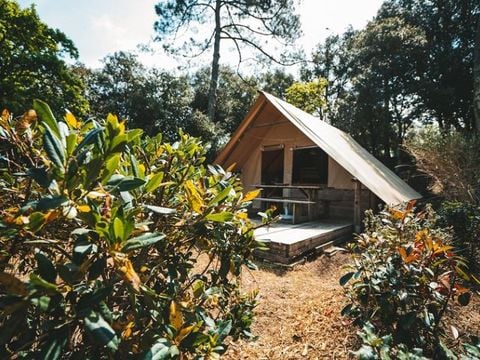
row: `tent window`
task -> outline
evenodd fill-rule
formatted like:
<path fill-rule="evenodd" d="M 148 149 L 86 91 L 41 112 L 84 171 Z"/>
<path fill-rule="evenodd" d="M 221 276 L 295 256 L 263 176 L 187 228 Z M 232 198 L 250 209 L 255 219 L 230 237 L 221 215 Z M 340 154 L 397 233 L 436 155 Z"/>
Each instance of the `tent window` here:
<path fill-rule="evenodd" d="M 295 184 L 328 184 L 328 155 L 321 149 L 317 147 L 311 147 L 313 148 L 295 149 L 293 151 L 293 167 L 292 182 Z"/>

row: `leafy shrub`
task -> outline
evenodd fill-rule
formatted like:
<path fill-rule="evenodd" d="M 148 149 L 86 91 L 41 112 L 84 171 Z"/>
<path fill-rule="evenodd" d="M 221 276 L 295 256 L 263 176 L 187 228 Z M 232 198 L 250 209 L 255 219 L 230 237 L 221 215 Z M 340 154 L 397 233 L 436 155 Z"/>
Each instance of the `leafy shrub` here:
<path fill-rule="evenodd" d="M 470 270 L 478 276 L 472 275 L 472 278 L 478 283 L 480 283 L 480 278 L 478 274 L 480 274 L 480 207 L 468 203 L 456 202 L 443 202 L 438 212 L 438 219 L 437 224 L 441 227 L 451 227 L 454 233 L 454 243 L 464 257 L 467 259 Z"/>
<path fill-rule="evenodd" d="M 437 356 L 446 351 L 441 341 L 442 336 L 446 336 L 442 320 L 453 299 L 462 305 L 467 305 L 470 299 L 470 291 L 461 284 L 461 279 L 465 274 L 466 265 L 462 259 L 452 252 L 451 236 L 447 231 L 436 227 L 436 215 L 430 207 L 419 213 L 414 212 L 412 202 L 404 210 L 388 208 L 375 216 L 370 212 L 365 221 L 366 229 L 352 246 L 353 263 L 350 267 L 350 271 L 340 279 L 340 284 L 344 286 L 350 303 L 342 310 L 342 314 L 352 317 L 356 324 L 364 326 L 369 323 L 371 327 L 364 332 L 362 352 L 379 354 L 383 351 L 380 346 L 377 352 L 367 340 L 371 334 L 376 334 L 374 344 L 385 344 L 392 353 L 404 351 L 418 352 L 421 348 L 425 356 Z"/>
<path fill-rule="evenodd" d="M 440 132 L 439 129 L 432 126 L 424 128 L 416 132 L 412 132 L 404 144 L 407 151 L 415 158 L 417 169 L 426 174 L 432 179 L 431 189 L 436 193 L 443 196 L 446 200 L 451 200 L 469 202 L 475 204 L 480 204 L 480 160 L 478 156 L 478 150 L 480 146 L 480 139 L 477 137 L 468 137 L 463 134 L 455 132 L 447 133 Z"/>
<path fill-rule="evenodd" d="M 110 114 L 104 122 L 88 121 L 83 123 L 67 112 L 64 121 L 56 121 L 46 103 L 36 101 L 32 110 L 16 120 L 5 110 L 0 118 L 0 252 L 0 353 L 2 358 L 16 355 L 31 358 L 122 358 L 139 357 L 161 359 L 180 357 L 215 358 L 225 351 L 225 337 L 248 336 L 256 294 L 242 294 L 238 280 L 243 265 L 254 267 L 249 259 L 255 247 L 252 225 L 247 216 L 247 207 L 256 193 L 243 195 L 239 180 L 219 166 L 204 166 L 205 150 L 197 140 L 181 133 L 178 144 L 163 143 L 161 135 L 143 140 L 141 129 L 127 130 L 124 123 Z"/>

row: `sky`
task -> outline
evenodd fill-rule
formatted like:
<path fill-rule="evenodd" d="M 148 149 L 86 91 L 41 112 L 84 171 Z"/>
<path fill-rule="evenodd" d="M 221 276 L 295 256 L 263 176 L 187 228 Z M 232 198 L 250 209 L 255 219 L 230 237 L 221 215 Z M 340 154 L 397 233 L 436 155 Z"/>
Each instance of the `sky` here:
<path fill-rule="evenodd" d="M 80 53 L 80 61 L 90 67 L 97 68 L 101 66 L 101 59 L 116 51 L 138 51 L 138 44 L 147 44 L 154 48 L 154 52 L 140 53 L 139 58 L 145 65 L 173 69 L 178 65 L 178 60 L 164 53 L 159 43 L 153 41 L 154 35 L 153 25 L 156 19 L 154 5 L 160 0 L 17 0 L 23 8 L 34 3 L 42 21 L 52 27 L 60 29 L 74 42 Z M 303 35 L 298 42 L 303 47 L 307 54 L 311 53 L 315 46 L 331 34 L 340 34 L 350 25 L 357 29 L 362 28 L 375 15 L 383 0 L 302 0 L 297 10 L 301 18 Z M 222 60 L 233 65 L 236 61 L 234 53 L 222 55 Z"/>

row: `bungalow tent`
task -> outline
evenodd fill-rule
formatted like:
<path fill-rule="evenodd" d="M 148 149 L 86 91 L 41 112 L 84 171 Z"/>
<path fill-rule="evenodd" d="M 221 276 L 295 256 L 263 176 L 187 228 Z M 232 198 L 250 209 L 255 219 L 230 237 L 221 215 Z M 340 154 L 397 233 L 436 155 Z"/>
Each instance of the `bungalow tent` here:
<path fill-rule="evenodd" d="M 284 205 L 303 204 L 313 205 L 313 217 L 325 217 L 351 219 L 359 226 L 363 210 L 374 207 L 379 201 L 389 204 L 396 204 L 420 198 L 420 195 L 346 133 L 280 99 L 261 91 L 259 97 L 224 148 L 218 155 L 215 162 L 225 167 L 234 166 L 234 171 L 238 171 L 246 190 L 263 187 L 263 192 L 259 201 L 254 202 L 254 207 L 259 208 L 272 199 L 282 199 Z M 306 195 L 305 189 L 314 190 L 315 196 L 307 201 L 294 200 L 301 197 L 301 189 Z M 307 206 L 297 206 L 297 211 L 305 213 Z"/>

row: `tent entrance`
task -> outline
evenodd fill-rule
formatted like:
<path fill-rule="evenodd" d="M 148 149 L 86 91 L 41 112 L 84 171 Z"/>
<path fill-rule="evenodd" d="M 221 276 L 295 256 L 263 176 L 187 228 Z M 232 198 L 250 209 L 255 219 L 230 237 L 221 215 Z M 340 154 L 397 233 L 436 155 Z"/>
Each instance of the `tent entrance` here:
<path fill-rule="evenodd" d="M 284 151 L 283 147 L 276 146 L 271 148 L 264 148 L 262 152 L 261 159 L 261 183 L 264 184 L 270 185 L 283 183 L 284 173 Z"/>

